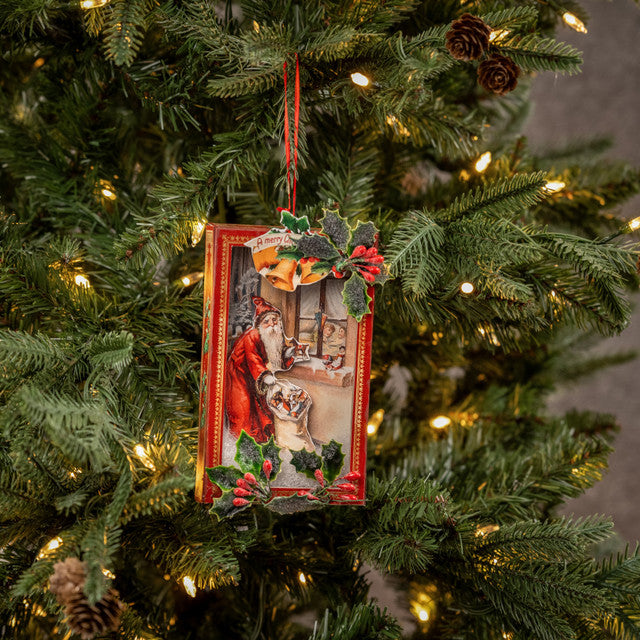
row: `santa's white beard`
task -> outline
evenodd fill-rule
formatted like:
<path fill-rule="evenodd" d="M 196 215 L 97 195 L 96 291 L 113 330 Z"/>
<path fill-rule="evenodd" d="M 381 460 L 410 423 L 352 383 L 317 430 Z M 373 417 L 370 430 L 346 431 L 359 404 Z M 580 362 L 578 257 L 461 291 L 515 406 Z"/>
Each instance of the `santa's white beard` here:
<path fill-rule="evenodd" d="M 282 350 L 284 343 L 284 337 L 281 323 L 267 328 L 258 327 L 258 330 L 267 355 L 267 366 L 272 371 L 282 370 Z"/>

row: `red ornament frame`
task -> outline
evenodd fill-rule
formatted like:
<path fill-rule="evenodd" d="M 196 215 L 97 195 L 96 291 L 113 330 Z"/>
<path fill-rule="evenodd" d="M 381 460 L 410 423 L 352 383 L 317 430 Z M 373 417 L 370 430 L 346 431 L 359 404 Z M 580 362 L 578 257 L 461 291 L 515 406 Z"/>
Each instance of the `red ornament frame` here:
<path fill-rule="evenodd" d="M 210 503 L 222 493 L 209 479 L 205 469 L 228 463 L 223 461 L 223 450 L 225 379 L 226 367 L 229 354 L 229 313 L 231 290 L 232 251 L 234 247 L 243 247 L 246 242 L 267 232 L 270 228 L 262 226 L 228 225 L 208 224 L 205 231 L 206 239 L 206 256 L 204 282 L 203 320 L 199 434 L 196 486 L 195 496 L 199 502 Z M 372 331 L 373 327 L 373 287 L 369 287 L 368 294 L 372 299 L 370 306 L 371 311 L 357 324 L 357 336 L 355 340 L 355 360 L 353 368 L 353 393 L 351 403 L 351 438 L 348 462 L 341 475 L 351 472 L 358 472 L 362 478 L 356 482 L 355 500 L 347 502 L 332 499 L 331 504 L 363 505 L 365 498 L 366 455 Z M 298 486 L 272 488 L 273 495 L 291 495 L 303 487 Z M 296 295 L 292 292 L 283 295 Z"/>

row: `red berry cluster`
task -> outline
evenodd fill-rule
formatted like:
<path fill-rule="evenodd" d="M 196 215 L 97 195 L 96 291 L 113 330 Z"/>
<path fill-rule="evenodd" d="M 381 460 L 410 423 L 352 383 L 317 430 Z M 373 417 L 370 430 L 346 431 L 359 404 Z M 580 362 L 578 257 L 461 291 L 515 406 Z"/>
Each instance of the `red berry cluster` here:
<path fill-rule="evenodd" d="M 249 502 L 248 497 L 264 497 L 264 490 L 261 489 L 255 477 L 252 473 L 248 472 L 244 474 L 244 477 L 236 480 L 237 487 L 233 489 L 233 493 L 236 497 L 232 503 L 235 507 L 246 506 Z M 273 467 L 270 460 L 263 461 L 263 471 L 268 481 L 269 480 Z"/>
<path fill-rule="evenodd" d="M 363 245 L 357 245 L 354 249 L 346 262 L 341 265 L 342 269 L 337 269 L 335 266 L 331 268 L 335 277 L 340 278 L 345 277 L 344 268 L 349 264 L 353 266 L 357 271 L 367 282 L 372 283 L 375 281 L 375 276 L 381 274 L 381 269 L 380 265 L 384 262 L 384 257 L 378 253 L 377 247 L 373 246 L 368 248 Z"/>
<path fill-rule="evenodd" d="M 357 472 L 352 472 L 348 473 L 339 480 L 339 484 L 326 487 L 326 482 L 322 470 L 318 469 L 313 472 L 315 478 L 322 488 L 319 493 L 324 495 L 324 501 L 328 502 L 328 495 L 325 489 L 337 489 L 343 494 L 337 497 L 339 500 L 348 501 L 354 501 L 359 500 L 355 494 L 356 487 L 353 483 L 361 479 L 361 474 Z M 310 488 L 296 492 L 299 497 L 306 497 L 310 500 L 320 500 L 321 498 L 314 494 Z"/>

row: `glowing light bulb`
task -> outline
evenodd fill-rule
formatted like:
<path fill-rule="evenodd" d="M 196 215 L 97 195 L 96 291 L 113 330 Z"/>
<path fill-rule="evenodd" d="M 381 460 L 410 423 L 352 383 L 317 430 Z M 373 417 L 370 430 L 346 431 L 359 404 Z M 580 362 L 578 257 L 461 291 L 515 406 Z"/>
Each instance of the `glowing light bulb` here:
<path fill-rule="evenodd" d="M 80 5 L 81 8 L 86 10 L 98 8 L 103 6 L 107 4 L 111 0 L 81 0 Z"/>
<path fill-rule="evenodd" d="M 99 188 L 100 192 L 105 199 L 113 201 L 117 199 L 117 194 L 116 196 L 115 190 L 112 184 L 108 180 L 100 179 L 99 182 Z"/>
<path fill-rule="evenodd" d="M 628 224 L 629 229 L 633 231 L 637 230 L 640 226 L 640 217 L 635 217 L 637 218 L 632 219 Z"/>
<path fill-rule="evenodd" d="M 353 83 L 359 86 L 364 87 L 369 86 L 370 82 L 369 78 L 361 73 L 357 72 L 353 72 L 350 77 Z"/>
<path fill-rule="evenodd" d="M 489 42 L 498 42 L 505 39 L 511 32 L 510 30 L 506 29 L 500 29 L 496 30 L 492 30 L 489 36 Z"/>
<path fill-rule="evenodd" d="M 184 276 L 181 280 L 184 286 L 186 287 L 190 285 L 191 283 L 191 281 L 189 277 L 188 276 Z"/>
<path fill-rule="evenodd" d="M 197 591 L 195 583 L 193 579 L 189 576 L 183 576 L 182 582 L 186 592 L 190 597 L 195 598 Z"/>
<path fill-rule="evenodd" d="M 562 16 L 562 18 L 566 25 L 567 25 L 576 31 L 584 34 L 588 33 L 585 24 L 576 16 L 572 13 L 567 11 Z"/>
<path fill-rule="evenodd" d="M 206 224 L 204 221 L 197 221 L 194 225 L 192 231 L 191 240 L 192 246 L 196 246 L 200 241 L 203 235 Z"/>
<path fill-rule="evenodd" d="M 37 69 L 44 65 L 45 63 L 45 58 L 41 57 L 40 57 L 36 59 L 33 64 L 33 69 Z"/>
<path fill-rule="evenodd" d="M 499 530 L 500 526 L 496 524 L 490 524 L 480 527 L 478 527 L 475 532 L 475 537 L 484 537 L 490 534 Z"/>
<path fill-rule="evenodd" d="M 465 294 L 469 294 L 473 293 L 475 289 L 474 285 L 470 282 L 463 282 L 460 286 L 460 288 L 461 292 Z"/>
<path fill-rule="evenodd" d="M 149 457 L 145 449 L 142 444 L 138 444 L 134 446 L 134 451 L 136 455 L 140 460 L 144 466 L 151 470 L 155 470 L 155 466 Z"/>
<path fill-rule="evenodd" d="M 299 582 L 303 584 L 306 584 L 307 580 L 306 581 L 306 577 L 303 572 L 300 572 L 298 576 Z"/>
<path fill-rule="evenodd" d="M 62 545 L 62 538 L 57 536 L 52 539 L 42 548 L 37 557 L 38 559 L 42 559 L 44 557 L 49 553 L 54 550 L 58 548 Z"/>
<path fill-rule="evenodd" d="M 475 164 L 475 169 L 478 173 L 482 173 L 487 169 L 490 164 L 492 160 L 492 155 L 489 150 L 481 155 L 478 159 Z"/>
<path fill-rule="evenodd" d="M 443 429 L 450 425 L 452 421 L 448 416 L 440 415 L 435 417 L 430 420 L 430 425 L 435 429 Z"/>
<path fill-rule="evenodd" d="M 560 191 L 566 187 L 566 183 L 562 181 L 550 181 L 546 183 L 544 188 L 547 193 L 555 193 Z"/>
<path fill-rule="evenodd" d="M 420 621 L 425 622 L 429 620 L 429 614 L 427 610 L 421 608 L 417 610 L 417 616 Z"/>
<path fill-rule="evenodd" d="M 76 285 L 79 286 L 86 288 L 90 288 L 90 281 L 83 275 L 79 274 L 75 276 L 74 280 Z"/>
<path fill-rule="evenodd" d="M 111 580 L 115 579 L 116 576 L 110 570 L 106 568 L 102 568 L 102 573 L 106 578 Z"/>
<path fill-rule="evenodd" d="M 384 409 L 379 409 L 370 416 L 368 421 L 367 430 L 368 435 L 374 435 L 377 431 L 383 420 L 384 416 Z"/>

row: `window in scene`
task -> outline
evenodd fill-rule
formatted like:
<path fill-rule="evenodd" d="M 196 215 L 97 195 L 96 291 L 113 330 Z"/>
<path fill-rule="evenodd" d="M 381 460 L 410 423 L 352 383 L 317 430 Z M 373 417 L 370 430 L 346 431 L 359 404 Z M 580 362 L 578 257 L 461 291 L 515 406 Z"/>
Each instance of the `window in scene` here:
<path fill-rule="evenodd" d="M 298 286 L 296 301 L 296 318 L 295 335 L 299 342 L 309 345 L 309 355 L 321 358 L 331 358 L 338 355 L 340 347 L 346 347 L 347 317 L 347 310 L 342 301 L 342 282 L 332 278 L 325 278 L 315 285 Z"/>

